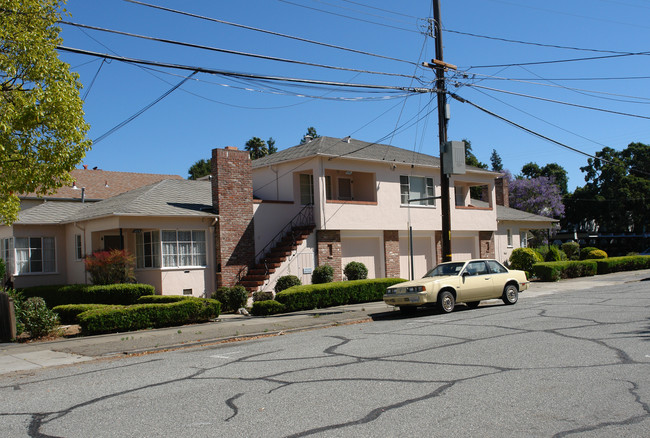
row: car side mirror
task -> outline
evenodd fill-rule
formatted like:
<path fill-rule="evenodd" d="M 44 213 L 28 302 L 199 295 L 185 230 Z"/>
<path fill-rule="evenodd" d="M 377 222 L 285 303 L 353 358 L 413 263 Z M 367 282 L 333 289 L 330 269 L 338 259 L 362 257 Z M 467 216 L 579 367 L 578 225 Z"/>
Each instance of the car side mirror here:
<path fill-rule="evenodd" d="M 468 271 L 464 271 L 462 274 L 463 277 L 470 276 L 470 273 Z"/>

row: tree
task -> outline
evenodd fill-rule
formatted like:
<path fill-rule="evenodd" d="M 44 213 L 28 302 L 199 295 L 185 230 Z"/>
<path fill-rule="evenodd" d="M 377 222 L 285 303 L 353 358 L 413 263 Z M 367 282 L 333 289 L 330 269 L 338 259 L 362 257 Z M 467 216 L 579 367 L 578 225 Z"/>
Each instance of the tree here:
<path fill-rule="evenodd" d="M 542 176 L 541 173 L 541 169 L 538 164 L 537 164 L 533 162 L 529 162 L 522 167 L 521 174 L 522 176 L 530 179 L 531 178 L 536 178 Z"/>
<path fill-rule="evenodd" d="M 503 166 L 501 157 L 499 155 L 495 149 L 493 149 L 490 159 L 492 168 L 490 169 L 493 171 L 499 172 L 503 171 Z"/>
<path fill-rule="evenodd" d="M 211 174 L 211 164 L 210 160 L 200 159 L 193 164 L 188 170 L 188 175 L 189 173 L 188 180 L 196 180 L 207 175 Z"/>
<path fill-rule="evenodd" d="M 271 137 L 269 137 L 268 141 L 267 139 L 268 153 L 269 155 L 273 154 L 277 152 L 277 147 L 275 147 L 275 140 Z"/>
<path fill-rule="evenodd" d="M 2 23 L 0 27 L 0 221 L 8 225 L 16 221 L 21 202 L 16 194 L 34 192 L 38 195 L 51 194 L 64 185 L 73 183 L 69 173 L 82 160 L 91 143 L 85 138 L 89 127 L 84 121 L 83 104 L 79 92 L 82 86 L 78 79 L 78 75 L 70 72 L 69 65 L 59 60 L 56 47 L 63 42 L 59 36 L 60 28 L 56 26 L 64 2 L 60 0 L 0 0 Z"/>
<path fill-rule="evenodd" d="M 564 212 L 564 206 L 559 188 L 554 182 L 552 178 L 541 176 L 540 177 L 527 179 L 515 179 L 509 182 L 509 201 L 510 207 L 538 215 L 554 218 L 559 218 L 563 216 Z"/>
<path fill-rule="evenodd" d="M 648 232 L 647 227 L 650 221 L 650 146 L 642 143 L 630 143 L 626 149 L 619 151 L 606 147 L 595 154 L 600 160 L 589 158 L 587 166 L 581 167 L 581 171 L 585 173 L 585 186 L 577 188 L 567 200 L 568 211 L 567 220 L 570 224 L 582 229 L 605 232 Z"/>
<path fill-rule="evenodd" d="M 487 169 L 488 165 L 479 161 L 476 156 L 472 152 L 471 141 L 466 139 L 461 140 L 465 143 L 465 159 L 466 165 L 477 167 L 483 169 Z"/>
<path fill-rule="evenodd" d="M 321 137 L 317 133 L 315 128 L 313 127 L 308 127 L 306 134 L 303 136 L 300 142 L 301 145 L 304 144 L 308 142 L 307 137 L 311 137 L 311 139 L 315 139 Z"/>
<path fill-rule="evenodd" d="M 566 195 L 568 192 L 568 178 L 566 170 L 563 167 L 556 163 L 549 163 L 542 167 L 533 162 L 529 162 L 522 167 L 521 174 L 524 177 L 531 178 L 546 177 L 553 178 L 554 181 L 558 186 L 562 195 Z"/>
<path fill-rule="evenodd" d="M 266 142 L 257 137 L 253 137 L 245 143 L 245 150 L 250 151 L 250 158 L 254 160 L 255 159 L 263 157 L 269 154 L 269 151 L 266 145 Z"/>

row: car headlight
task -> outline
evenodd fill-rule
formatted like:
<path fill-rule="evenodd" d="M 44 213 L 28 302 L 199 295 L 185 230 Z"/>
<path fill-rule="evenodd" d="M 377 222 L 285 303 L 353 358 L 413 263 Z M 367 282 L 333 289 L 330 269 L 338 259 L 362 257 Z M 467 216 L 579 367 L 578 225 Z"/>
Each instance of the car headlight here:
<path fill-rule="evenodd" d="M 426 290 L 424 286 L 410 286 L 412 287 L 407 287 L 406 290 L 407 293 L 413 293 L 422 292 Z"/>

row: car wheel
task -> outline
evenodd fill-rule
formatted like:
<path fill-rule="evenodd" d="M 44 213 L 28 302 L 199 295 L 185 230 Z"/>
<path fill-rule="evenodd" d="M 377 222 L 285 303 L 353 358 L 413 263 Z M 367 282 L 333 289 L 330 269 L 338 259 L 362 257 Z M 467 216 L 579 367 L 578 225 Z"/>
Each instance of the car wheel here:
<path fill-rule="evenodd" d="M 417 308 L 418 307 L 412 306 L 400 306 L 399 309 L 401 314 L 406 315 L 410 315 L 416 312 Z"/>
<path fill-rule="evenodd" d="M 438 306 L 441 311 L 445 313 L 449 313 L 453 311 L 455 304 L 455 299 L 452 293 L 448 291 L 442 291 L 438 296 Z"/>
<path fill-rule="evenodd" d="M 468 308 L 473 309 L 477 308 L 479 306 L 480 302 L 481 301 L 475 301 L 471 302 L 464 303 L 466 304 Z"/>
<path fill-rule="evenodd" d="M 507 305 L 511 305 L 515 304 L 518 300 L 518 290 L 516 286 L 512 284 L 510 284 L 505 287 L 502 297 L 503 302 Z"/>

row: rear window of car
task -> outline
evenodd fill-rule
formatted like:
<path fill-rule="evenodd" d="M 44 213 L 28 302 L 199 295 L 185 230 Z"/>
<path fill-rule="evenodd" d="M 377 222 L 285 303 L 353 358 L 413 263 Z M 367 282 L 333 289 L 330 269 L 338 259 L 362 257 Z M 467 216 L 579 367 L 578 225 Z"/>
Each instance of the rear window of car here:
<path fill-rule="evenodd" d="M 508 270 L 495 260 L 488 260 L 487 263 L 489 267 L 491 273 L 506 273 L 509 271 Z"/>

